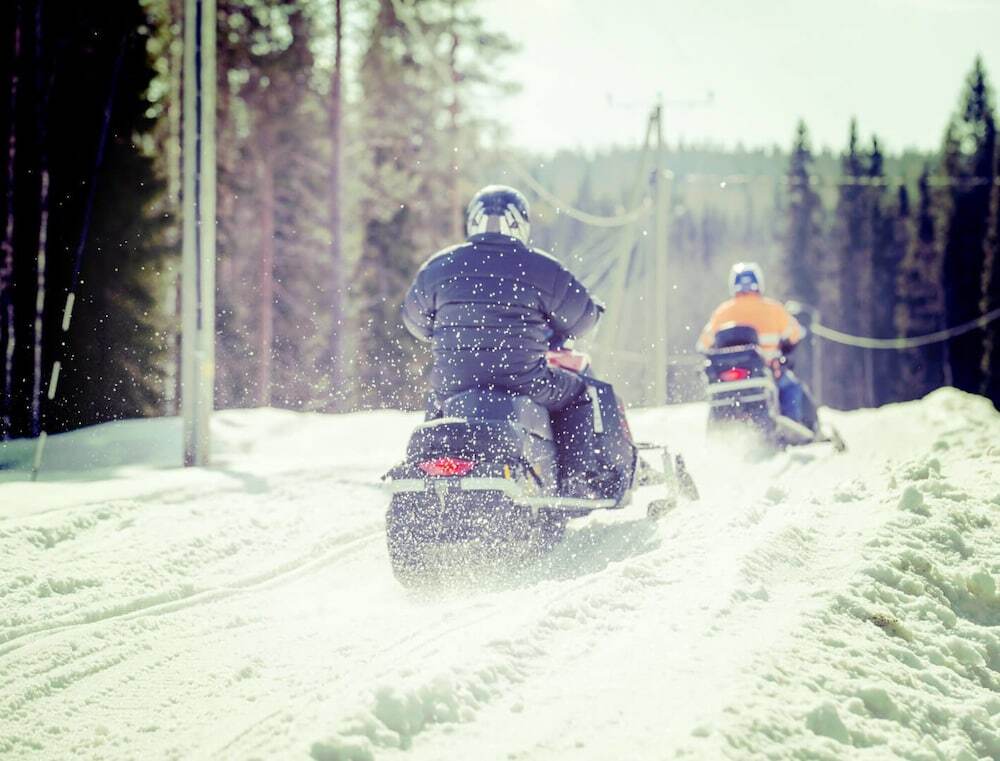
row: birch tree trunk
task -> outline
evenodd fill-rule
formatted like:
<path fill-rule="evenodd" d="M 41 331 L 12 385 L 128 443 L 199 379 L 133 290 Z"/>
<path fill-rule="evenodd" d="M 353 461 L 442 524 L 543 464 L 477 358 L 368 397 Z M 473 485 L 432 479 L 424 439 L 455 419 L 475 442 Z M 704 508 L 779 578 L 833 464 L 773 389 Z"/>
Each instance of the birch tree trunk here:
<path fill-rule="evenodd" d="M 328 197 L 328 223 L 330 232 L 331 258 L 330 294 L 331 326 L 329 345 L 331 382 L 335 410 L 343 407 L 345 374 L 343 370 L 344 297 L 343 290 L 343 269 L 344 265 L 342 227 L 341 189 L 342 129 L 342 52 L 343 30 L 342 0 L 333 0 L 335 20 L 334 34 L 335 40 L 334 62 L 328 110 L 328 123 L 331 146 Z"/>
<path fill-rule="evenodd" d="M 274 166 L 271 154 L 273 147 L 269 125 L 262 124 L 258 157 L 259 177 L 259 220 L 260 252 L 257 285 L 257 295 L 259 310 L 257 357 L 257 401 L 260 406 L 270 406 L 273 368 L 274 308 L 275 200 Z"/>

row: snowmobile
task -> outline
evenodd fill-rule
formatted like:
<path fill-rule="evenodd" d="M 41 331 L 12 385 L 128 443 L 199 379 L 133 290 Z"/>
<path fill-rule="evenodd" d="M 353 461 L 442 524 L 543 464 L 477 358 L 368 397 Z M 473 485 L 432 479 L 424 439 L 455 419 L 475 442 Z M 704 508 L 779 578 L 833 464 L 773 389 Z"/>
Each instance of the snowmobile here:
<path fill-rule="evenodd" d="M 845 449 L 844 441 L 835 428 L 820 426 L 812 400 L 807 397 L 805 403 L 808 407 L 805 417 L 812 425 L 800 423 L 782 414 L 776 375 L 789 367 L 787 355 L 771 361 L 759 350 L 757 330 L 749 326 L 736 325 L 720 330 L 716 335 L 714 347 L 706 352 L 705 370 L 710 411 L 708 425 L 710 433 L 730 429 L 734 426 L 747 427 L 757 432 L 769 446 L 777 449 L 823 442 L 831 442 L 839 452 Z"/>
<path fill-rule="evenodd" d="M 642 467 L 621 404 L 611 386 L 588 375 L 589 358 L 580 352 L 562 350 L 548 353 L 548 362 L 582 374 L 587 391 L 580 401 L 556 416 L 532 400 L 495 387 L 468 390 L 438 402 L 410 437 L 405 460 L 385 475 L 392 498 L 386 517 L 387 545 L 394 574 L 405 586 L 418 586 L 443 571 L 450 555 L 442 550 L 473 547 L 478 557 L 495 554 L 509 560 L 511 547 L 525 548 L 525 558 L 551 548 L 562 539 L 569 520 L 600 510 L 620 510 L 629 504 L 636 485 L 666 480 L 648 466 Z M 685 486 L 694 486 L 688 475 L 682 471 Z M 676 467 L 669 474 L 676 481 Z"/>

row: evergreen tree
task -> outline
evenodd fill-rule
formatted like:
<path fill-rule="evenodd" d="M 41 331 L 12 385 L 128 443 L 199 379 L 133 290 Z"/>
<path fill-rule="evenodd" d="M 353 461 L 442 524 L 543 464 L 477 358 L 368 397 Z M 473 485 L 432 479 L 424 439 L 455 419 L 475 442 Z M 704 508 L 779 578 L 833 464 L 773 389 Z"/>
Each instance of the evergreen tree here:
<path fill-rule="evenodd" d="M 872 143 L 867 174 L 871 182 L 867 192 L 871 227 L 870 232 L 871 291 L 867 295 L 867 335 L 879 337 L 891 337 L 895 335 L 896 284 L 898 269 L 905 249 L 899 240 L 900 228 L 904 229 L 909 212 L 909 203 L 905 186 L 901 186 L 896 199 L 896 208 L 892 208 L 887 198 L 884 170 L 884 158 L 876 136 Z M 868 350 L 865 359 L 871 366 L 873 398 L 866 400 L 876 406 L 894 401 L 897 366 L 895 352 Z"/>
<path fill-rule="evenodd" d="M 14 406 L 12 369 L 10 365 L 8 348 L 16 345 L 16 326 L 14 318 L 14 244 L 15 222 L 18 210 L 16 189 L 17 173 L 19 90 L 23 66 L 23 42 L 25 21 L 21 2 L 7 4 L 3 10 L 5 23 L 0 28 L 9 30 L 8 45 L 3 46 L 11 58 L 3 61 L 6 87 L 3 102 L 6 127 L 4 138 L 3 208 L 3 227 L 0 233 L 0 344 L 3 348 L 0 358 L 0 440 L 8 438 L 12 432 L 12 414 Z"/>
<path fill-rule="evenodd" d="M 274 405 L 294 407 L 325 405 L 329 402 L 330 336 L 333 329 L 330 236 L 326 196 L 329 172 L 323 161 L 330 148 L 324 141 L 326 109 L 313 85 L 312 24 L 301 1 L 274 8 L 258 0 L 228 0 L 220 5 L 224 26 L 237 31 L 220 48 L 220 68 L 224 73 L 220 117 L 218 266 L 220 275 L 218 300 L 219 368 L 217 386 L 221 406 Z"/>
<path fill-rule="evenodd" d="M 7 344 L 10 380 L 5 390 L 12 402 L 8 436 L 30 435 L 42 425 L 50 432 L 108 420 L 158 414 L 162 408 L 163 325 L 158 307 L 167 252 L 162 248 L 157 204 L 163 188 L 157 176 L 149 140 L 153 127 L 147 94 L 153 71 L 145 50 L 151 21 L 141 4 L 130 0 L 110 0 L 95 14 L 88 6 L 23 0 L 16 5 L 21 10 L 23 54 L 18 65 L 19 97 L 7 123 L 16 126 L 17 152 L 12 184 L 4 182 L 17 213 L 11 249 L 15 279 L 0 290 L 16 340 Z M 55 399 L 35 405 L 36 392 L 46 385 L 57 359 L 62 367 Z M 75 305 L 69 333 L 62 335 L 63 310 L 69 289 L 75 288 Z M 8 82 L 13 58 L 5 58 L 0 82 Z"/>
<path fill-rule="evenodd" d="M 1000 307 L 1000 182 L 995 179 L 991 193 L 989 228 L 984 245 L 983 296 L 981 307 L 983 314 Z M 986 327 L 982 368 L 984 376 L 982 392 L 1000 409 L 1000 321 L 994 321 Z M 995 178 L 1000 178 L 1000 147 L 998 147 Z"/>
<path fill-rule="evenodd" d="M 426 358 L 401 324 L 399 312 L 405 290 L 420 263 L 432 247 L 421 222 L 436 216 L 446 220 L 448 194 L 426 184 L 419 165 L 433 164 L 441 145 L 435 145 L 434 115 L 441 112 L 440 88 L 436 88 L 432 70 L 419 66 L 412 51 L 418 45 L 406 23 L 397 16 L 392 0 L 380 0 L 361 66 L 360 79 L 363 94 L 363 129 L 367 168 L 367 193 L 362 205 L 364 242 L 352 289 L 357 309 L 360 350 L 355 370 L 363 407 L 418 405 L 423 386 L 421 370 Z"/>
<path fill-rule="evenodd" d="M 897 334 L 905 336 L 916 336 L 934 332 L 942 327 L 943 297 L 940 282 L 941 256 L 937 241 L 931 190 L 929 186 L 929 169 L 926 165 L 918 183 L 918 206 L 911 232 L 904 233 L 910 239 L 897 274 L 896 290 L 898 295 L 894 321 Z M 919 398 L 943 384 L 943 363 L 944 355 L 942 343 L 901 351 L 897 365 L 899 375 L 896 398 L 901 401 Z"/>
<path fill-rule="evenodd" d="M 821 308 L 826 322 L 841 331 L 856 335 L 865 334 L 871 288 L 870 271 L 870 219 L 868 211 L 867 184 L 863 184 L 867 173 L 863 155 L 858 144 L 857 121 L 851 119 L 848 146 L 841 158 L 841 175 L 838 194 L 832 245 L 834 271 L 830 280 L 832 285 Z M 830 343 L 824 364 L 827 373 L 838 380 L 828 385 L 827 397 L 830 404 L 846 410 L 864 406 L 868 398 L 869 377 L 866 373 L 864 350 Z"/>
<path fill-rule="evenodd" d="M 787 177 L 789 189 L 787 216 L 788 224 L 784 242 L 784 263 L 790 296 L 812 306 L 819 305 L 822 258 L 822 203 L 813 186 L 812 175 L 813 160 L 807 128 L 804 122 L 800 121 L 797 126 L 795 142 L 790 157 Z"/>
<path fill-rule="evenodd" d="M 960 108 L 948 125 L 942 152 L 944 171 L 951 181 L 944 217 L 946 221 L 942 272 L 946 323 L 950 327 L 978 318 L 983 296 L 984 249 L 989 217 L 991 189 L 995 178 L 996 127 L 991 90 L 981 58 L 977 58 L 967 80 Z M 948 352 L 952 384 L 961 389 L 978 393 L 982 385 L 983 330 L 975 330 L 948 341 Z"/>
<path fill-rule="evenodd" d="M 304 11 L 294 7 L 287 18 L 292 40 L 286 49 L 263 68 L 268 79 L 267 105 L 259 109 L 260 118 L 273 124 L 270 136 L 273 149 L 268 164 L 276 191 L 274 217 L 275 246 L 274 277 L 273 384 L 269 403 L 285 407 L 328 406 L 330 395 L 330 335 L 339 329 L 332 322 L 337 316 L 329 306 L 337 300 L 331 273 L 333 266 L 329 211 L 324 201 L 329 187 L 327 168 L 315 157 L 330 155 L 329 135 L 323 131 L 328 113 L 310 82 L 314 64 L 310 46 L 311 24 Z"/>

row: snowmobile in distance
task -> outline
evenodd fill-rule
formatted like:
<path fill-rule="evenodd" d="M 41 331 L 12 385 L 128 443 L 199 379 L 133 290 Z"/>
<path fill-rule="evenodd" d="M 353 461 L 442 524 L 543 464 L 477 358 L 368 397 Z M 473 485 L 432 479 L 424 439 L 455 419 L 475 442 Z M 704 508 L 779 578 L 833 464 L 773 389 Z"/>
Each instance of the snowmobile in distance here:
<path fill-rule="evenodd" d="M 419 586 L 446 572 L 456 550 L 469 549 L 479 558 L 506 560 L 521 550 L 524 558 L 551 548 L 562 539 L 568 521 L 596 510 L 617 510 L 627 506 L 640 479 L 636 477 L 639 458 L 620 402 L 609 385 L 588 377 L 586 354 L 563 350 L 549 353 L 548 361 L 581 374 L 586 380 L 586 397 L 555 417 L 534 401 L 501 389 L 476 388 L 445 399 L 410 436 L 405 460 L 385 475 L 392 497 L 386 516 L 387 545 L 394 574 L 405 586 Z"/>
<path fill-rule="evenodd" d="M 757 432 L 769 446 L 777 449 L 822 442 L 831 442 L 838 452 L 846 448 L 843 440 L 835 428 L 820 426 L 814 408 L 806 415 L 817 422 L 812 426 L 798 422 L 782 414 L 775 374 L 782 371 L 787 358 L 769 361 L 759 349 L 757 331 L 751 326 L 735 325 L 721 330 L 716 334 L 714 347 L 704 352 L 706 357 L 705 368 L 709 406 L 708 428 L 710 433 L 736 426 L 748 427 Z"/>

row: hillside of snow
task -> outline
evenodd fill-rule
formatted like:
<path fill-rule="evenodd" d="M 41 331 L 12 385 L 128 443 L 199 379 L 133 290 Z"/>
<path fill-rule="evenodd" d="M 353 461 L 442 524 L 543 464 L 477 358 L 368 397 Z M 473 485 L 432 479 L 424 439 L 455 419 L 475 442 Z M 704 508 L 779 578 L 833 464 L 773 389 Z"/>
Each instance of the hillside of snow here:
<path fill-rule="evenodd" d="M 378 479 L 400 456 L 416 416 L 389 412 L 328 416 L 267 410 L 221 412 L 213 418 L 217 463 L 210 469 L 178 470 L 180 429 L 176 419 L 117 423 L 51 438 L 41 481 L 33 484 L 11 466 L 30 463 L 30 442 L 11 442 L 0 452 L 0 604 L 0 759 L 413 759 L 891 759 L 966 761 L 1000 758 L 1000 416 L 985 399 L 943 389 L 918 402 L 825 417 L 838 425 L 850 449 L 841 455 L 822 445 L 761 459 L 707 444 L 702 405 L 630 412 L 637 438 L 665 443 L 683 453 L 703 495 L 653 523 L 644 514 L 657 488 L 646 487 L 631 507 L 571 523 L 566 541 L 536 565 L 466 580 L 435 593 L 408 593 L 392 578 L 384 544 L 385 494 Z"/>

